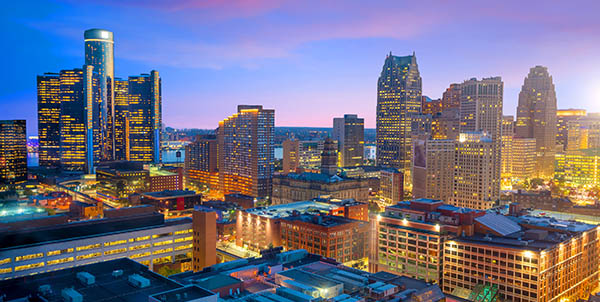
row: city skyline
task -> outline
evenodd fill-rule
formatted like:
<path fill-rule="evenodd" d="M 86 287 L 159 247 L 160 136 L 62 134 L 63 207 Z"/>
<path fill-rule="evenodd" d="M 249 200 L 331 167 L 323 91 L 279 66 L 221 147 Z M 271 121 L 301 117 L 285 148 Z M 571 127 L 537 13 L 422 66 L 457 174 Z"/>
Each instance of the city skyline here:
<path fill-rule="evenodd" d="M 164 87 L 164 121 L 166 125 L 181 128 L 212 128 L 239 104 L 260 104 L 278 111 L 276 126 L 329 126 L 333 117 L 353 113 L 365 118 L 365 128 L 375 128 L 376 79 L 386 53 L 402 56 L 416 52 L 423 81 L 423 94 L 437 100 L 450 84 L 476 77 L 502 76 L 505 83 L 504 114 L 515 115 L 519 91 L 529 69 L 537 65 L 547 66 L 554 79 L 559 108 L 584 108 L 591 112 L 600 110 L 594 99 L 599 80 L 598 71 L 593 69 L 600 42 L 593 33 L 600 25 L 592 15 L 599 5 L 590 1 L 575 8 L 560 5 L 546 6 L 536 1 L 524 4 L 513 2 L 495 6 L 473 6 L 444 4 L 403 6 L 387 3 L 365 7 L 345 1 L 345 13 L 338 13 L 336 3 L 322 4 L 316 10 L 289 3 L 277 4 L 259 1 L 250 3 L 234 1 L 226 4 L 185 2 L 175 7 L 165 7 L 156 3 L 60 3 L 39 1 L 34 3 L 14 4 L 10 15 L 4 16 L 5 28 L 12 28 L 4 36 L 10 44 L 25 46 L 2 50 L 12 73 L 3 75 L 0 104 L 6 119 L 28 119 L 28 136 L 37 134 L 35 119 L 35 74 L 79 67 L 85 62 L 80 32 L 90 28 L 104 28 L 115 33 L 115 77 L 125 77 L 143 70 L 160 69 Z M 388 18 L 394 8 L 402 9 L 397 18 Z M 134 23 L 126 19 L 135 15 L 143 19 Z M 324 105 L 320 112 L 311 112 L 310 107 Z M 157 14 L 166 16 L 158 21 Z"/>

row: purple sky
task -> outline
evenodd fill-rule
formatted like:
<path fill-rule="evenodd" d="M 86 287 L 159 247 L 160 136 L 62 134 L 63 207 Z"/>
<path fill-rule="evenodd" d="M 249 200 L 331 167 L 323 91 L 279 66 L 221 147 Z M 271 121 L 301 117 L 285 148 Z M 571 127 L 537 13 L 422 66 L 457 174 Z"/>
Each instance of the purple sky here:
<path fill-rule="evenodd" d="M 233 0 L 211 1 L 124 1 L 114 0 L 80 1 L 14 1 L 0 13 L 3 41 L 2 53 L 4 70 L 0 76 L 0 119 L 27 118 L 30 135 L 37 130 L 35 76 L 44 72 L 80 67 L 83 63 L 83 30 L 96 27 L 109 29 L 115 32 L 116 75 L 122 77 L 159 69 L 163 80 L 163 119 L 168 126 L 181 127 L 214 128 L 220 120 L 235 112 L 237 104 L 260 104 L 276 110 L 276 126 L 331 126 L 333 117 L 354 112 L 365 118 L 366 127 L 375 126 L 376 82 L 386 54 L 406 55 L 416 51 L 425 95 L 438 99 L 449 84 L 473 77 L 502 76 L 505 82 L 504 114 L 514 114 L 520 87 L 530 67 L 541 64 L 548 67 L 556 85 L 559 108 L 581 107 L 600 112 L 600 1 L 357 1 L 345 0 L 325 1 L 245 1 Z"/>

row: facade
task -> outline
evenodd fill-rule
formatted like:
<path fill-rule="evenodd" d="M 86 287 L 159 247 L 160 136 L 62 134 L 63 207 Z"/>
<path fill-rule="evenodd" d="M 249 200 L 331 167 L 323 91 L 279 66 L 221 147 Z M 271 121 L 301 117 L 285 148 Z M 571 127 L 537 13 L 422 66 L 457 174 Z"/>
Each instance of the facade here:
<path fill-rule="evenodd" d="M 499 172 L 499 164 L 496 149 L 496 144 L 493 140 L 479 132 L 473 133 L 461 133 L 460 137 L 455 150 L 455 164 L 453 188 L 453 194 L 450 199 L 450 203 L 456 206 L 482 210 L 492 208 L 499 199 L 500 193 L 500 184 L 497 172 Z"/>
<path fill-rule="evenodd" d="M 343 118 L 334 118 L 333 123 L 333 136 L 332 138 L 338 142 L 339 162 L 339 166 L 343 167 L 352 166 L 358 166 L 363 164 L 364 148 L 364 118 L 358 118 L 358 115 L 352 114 L 345 114 Z"/>
<path fill-rule="evenodd" d="M 0 184 L 7 185 L 21 183 L 27 181 L 27 153 L 26 130 L 26 120 L 0 120 Z"/>
<path fill-rule="evenodd" d="M 568 121 L 567 124 L 567 139 L 566 150 L 572 150 L 587 149 L 600 148 L 600 117 L 590 114 L 589 115 Z"/>
<path fill-rule="evenodd" d="M 442 99 L 438 99 L 434 100 L 426 96 L 422 96 L 421 111 L 422 114 L 436 115 L 436 114 L 440 113 L 444 110 L 443 106 Z"/>
<path fill-rule="evenodd" d="M 163 191 L 140 193 L 140 200 L 141 204 L 150 205 L 154 206 L 156 210 L 160 212 L 171 211 L 181 211 L 187 209 L 194 208 L 194 206 L 202 203 L 202 195 L 193 191 L 183 190 L 165 190 Z"/>
<path fill-rule="evenodd" d="M 387 166 L 399 169 L 410 180 L 411 151 L 412 147 L 411 136 L 411 115 L 420 113 L 421 107 L 422 85 L 415 54 L 402 57 L 389 54 L 386 58 L 381 74 L 378 80 L 377 112 L 376 123 L 377 149 L 377 164 L 381 166 Z"/>
<path fill-rule="evenodd" d="M 338 152 L 337 147 L 335 143 L 332 139 L 328 137 L 324 143 L 323 150 L 321 154 L 321 164 L 320 171 L 322 175 L 329 176 L 334 176 L 337 174 L 338 166 Z"/>
<path fill-rule="evenodd" d="M 501 215 L 487 214 L 476 219 L 477 233 L 472 236 L 457 237 L 444 242 L 443 277 L 443 289 L 445 293 L 465 298 L 478 296 L 489 301 L 539 301 L 543 302 L 574 301 L 586 297 L 593 292 L 598 285 L 599 245 L 598 235 L 600 231 L 598 227 L 575 222 L 553 221 L 549 218 L 526 216 L 507 218 Z"/>
<path fill-rule="evenodd" d="M 185 146 L 185 168 L 186 186 L 200 189 L 205 186 L 213 190 L 219 190 L 219 178 L 217 162 L 218 158 L 218 152 L 217 139 L 215 135 L 196 136 L 195 141 Z"/>
<path fill-rule="evenodd" d="M 323 141 L 301 141 L 289 139 L 283 142 L 283 173 L 295 172 L 299 168 L 312 171 L 320 170 L 321 162 L 321 155 L 324 146 Z"/>
<path fill-rule="evenodd" d="M 137 261 L 151 268 L 155 265 L 163 263 L 171 263 L 181 259 L 191 259 L 192 245 L 192 222 L 190 218 L 172 219 L 165 222 L 163 214 L 153 214 L 130 216 L 108 219 L 91 220 L 74 224 L 70 223 L 43 228 L 45 236 L 41 237 L 36 235 L 39 229 L 30 229 L 5 233 L 0 233 L 0 239 L 2 243 L 0 251 L 0 279 L 6 279 L 31 275 L 76 266 L 105 261 L 117 258 L 128 257 Z"/>
<path fill-rule="evenodd" d="M 161 81 L 158 71 L 153 70 L 148 74 L 142 74 L 139 76 L 129 76 L 129 160 L 147 163 L 160 163 L 160 144 L 162 124 L 162 110 Z"/>
<path fill-rule="evenodd" d="M 521 179 L 522 180 L 535 178 L 538 174 L 536 174 L 536 161 L 540 158 L 537 158 L 536 145 L 536 138 L 513 138 L 512 143 L 512 167 L 511 169 L 513 178 Z M 554 165 L 552 165 L 552 169 L 554 170 Z"/>
<path fill-rule="evenodd" d="M 581 118 L 586 116 L 586 110 L 582 109 L 561 109 L 556 111 L 557 119 L 557 137 L 556 139 L 557 145 L 562 146 L 561 150 L 566 150 L 567 146 L 568 138 L 568 132 L 569 128 L 568 125 L 570 121 L 575 121 Z"/>
<path fill-rule="evenodd" d="M 365 212 L 367 204 L 352 201 L 329 202 L 325 200 L 321 201 L 305 201 L 279 205 L 249 209 L 238 211 L 236 221 L 236 244 L 254 251 L 258 251 L 273 247 L 282 246 L 282 220 L 295 214 L 301 214 L 306 213 L 341 216 L 351 219 L 361 218 L 368 219 Z"/>
<path fill-rule="evenodd" d="M 115 160 L 119 161 L 128 160 L 130 159 L 130 141 L 129 137 L 130 133 L 129 128 L 129 123 L 130 119 L 129 112 L 129 81 L 118 78 L 115 78 L 113 86 L 114 94 L 114 140 Z"/>
<path fill-rule="evenodd" d="M 316 173 L 305 172 L 301 173 L 290 173 L 286 175 L 273 175 L 272 205 L 285 204 L 300 201 L 308 200 L 325 195 L 333 197 L 331 198 L 347 199 L 351 198 L 361 202 L 368 202 L 370 184 L 368 178 L 349 178 L 341 177 L 336 175 L 332 176 Z"/>
<path fill-rule="evenodd" d="M 444 111 L 445 111 L 451 108 L 458 108 L 460 107 L 461 97 L 462 91 L 461 84 L 453 83 L 446 90 L 443 94 L 442 99 L 442 107 Z"/>
<path fill-rule="evenodd" d="M 296 172 L 296 170 L 299 166 L 299 151 L 300 143 L 298 140 L 286 139 L 282 144 L 283 151 L 282 168 L 284 174 L 292 172 Z"/>
<path fill-rule="evenodd" d="M 46 73 L 43 75 L 38 75 L 37 78 L 38 132 L 39 146 L 38 150 L 40 167 L 53 167 L 55 168 L 60 166 L 60 123 L 61 105 L 60 82 L 60 76 L 56 73 Z"/>
<path fill-rule="evenodd" d="M 380 214 L 374 222 L 373 235 L 377 238 L 370 257 L 370 272 L 377 272 L 383 271 L 441 284 L 443 264 L 442 262 L 444 241 L 453 235 L 470 234 L 474 233 L 474 218 L 484 215 L 484 211 L 477 211 L 459 208 L 445 204 L 441 200 L 423 199 L 416 199 L 409 201 L 405 201 L 393 206 L 387 207 L 384 213 Z"/>
<path fill-rule="evenodd" d="M 451 107 L 446 109 L 440 113 L 432 117 L 431 124 L 431 137 L 434 139 L 442 139 L 457 140 L 459 136 L 460 123 L 459 114 L 459 107 Z"/>
<path fill-rule="evenodd" d="M 380 171 L 379 180 L 379 205 L 389 206 L 397 203 L 403 200 L 404 196 L 404 180 L 403 174 L 395 169 L 391 168 L 387 168 Z"/>
<path fill-rule="evenodd" d="M 217 215 L 214 211 L 197 208 L 193 212 L 193 253 L 192 251 L 193 259 L 192 268 L 194 272 L 200 271 L 209 266 L 215 265 L 217 261 L 216 249 L 217 231 Z"/>
<path fill-rule="evenodd" d="M 501 135 L 501 178 L 511 178 L 512 174 L 513 156 L 513 149 L 514 127 L 514 116 L 503 116 L 502 122 Z"/>
<path fill-rule="evenodd" d="M 218 164 L 221 191 L 225 194 L 234 193 L 240 193 L 257 197 L 271 196 L 272 182 L 272 176 L 274 168 L 274 149 L 273 145 L 274 133 L 274 110 L 265 109 L 261 106 L 245 105 L 239 105 L 237 113 L 220 122 L 217 134 L 219 159 Z"/>
<path fill-rule="evenodd" d="M 415 140 L 414 151 L 415 156 L 413 166 L 413 189 L 412 193 L 414 198 L 421 198 L 438 199 L 447 201 L 453 196 L 454 176 L 454 172 L 456 156 L 456 143 L 454 140 L 442 139 L 434 139 L 420 138 Z"/>
<path fill-rule="evenodd" d="M 536 141 L 536 165 L 534 171 L 536 177 L 551 179 L 554 172 L 553 168 L 555 148 L 556 148 L 557 124 L 556 114 L 557 110 L 557 102 L 554 84 L 547 68 L 542 66 L 536 66 L 531 68 L 519 95 L 519 102 L 517 110 L 516 136 L 523 138 L 534 138 Z"/>
<path fill-rule="evenodd" d="M 308 252 L 332 258 L 341 263 L 347 263 L 353 261 L 365 261 L 368 256 L 369 223 L 364 221 L 348 219 L 343 217 L 328 215 L 323 215 L 302 214 L 286 217 L 281 222 L 281 245 L 287 250 L 306 249 Z"/>
<path fill-rule="evenodd" d="M 595 186 L 600 184 L 600 149 L 584 149 L 580 150 L 566 151 L 563 153 L 556 153 L 556 164 L 555 179 L 559 181 L 563 181 L 568 184 L 579 186 Z"/>
<path fill-rule="evenodd" d="M 97 131 L 99 132 L 100 139 L 101 157 L 102 160 L 114 160 L 115 107 L 114 109 L 114 90 L 110 88 L 114 82 L 114 44 L 113 33 L 109 31 L 101 29 L 89 29 L 84 32 L 85 50 L 85 64 L 93 67 L 95 72 L 99 74 L 100 99 L 99 103 L 100 107 L 100 120 Z"/>

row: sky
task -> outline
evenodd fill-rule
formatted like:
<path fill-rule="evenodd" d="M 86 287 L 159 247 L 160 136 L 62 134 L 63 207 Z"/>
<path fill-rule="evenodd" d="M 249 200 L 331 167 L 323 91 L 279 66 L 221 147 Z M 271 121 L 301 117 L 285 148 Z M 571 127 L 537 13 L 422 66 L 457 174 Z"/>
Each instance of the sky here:
<path fill-rule="evenodd" d="M 260 104 L 275 110 L 276 126 L 300 126 L 331 127 L 333 118 L 352 112 L 364 118 L 366 127 L 375 128 L 377 79 L 387 54 L 402 55 L 416 54 L 423 85 L 423 94 L 435 99 L 440 97 L 449 84 L 475 77 L 501 76 L 505 83 L 504 114 L 514 114 L 521 85 L 530 68 L 536 65 L 547 66 L 555 82 L 559 108 L 584 108 L 592 112 L 600 110 L 600 1 L 530 0 L 526 1 L 434 0 L 404 1 L 304 0 L 300 1 L 250 0 L 159 1 L 155 0 L 133 0 L 51 1 L 34 0 L 4 2 L 0 17 L 2 70 L 0 77 L 0 119 L 27 119 L 29 136 L 37 133 L 36 75 L 79 67 L 84 63 L 83 31 L 90 28 L 103 28 L 115 32 L 115 75 L 122 78 L 158 69 L 162 77 L 163 121 L 169 127 L 214 129 L 219 121 L 234 113 L 238 104 Z"/>

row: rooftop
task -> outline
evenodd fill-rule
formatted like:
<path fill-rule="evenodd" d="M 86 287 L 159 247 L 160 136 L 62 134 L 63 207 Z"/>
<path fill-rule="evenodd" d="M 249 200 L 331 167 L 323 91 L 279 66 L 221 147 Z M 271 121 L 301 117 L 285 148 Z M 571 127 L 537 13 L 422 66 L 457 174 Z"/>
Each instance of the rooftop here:
<path fill-rule="evenodd" d="M 338 216 L 328 215 L 301 214 L 299 215 L 290 216 L 283 219 L 287 221 L 300 221 L 308 223 L 325 227 L 332 227 L 352 223 L 357 221 L 355 220 L 346 218 Z"/>
<path fill-rule="evenodd" d="M 252 214 L 267 218 L 284 218 L 292 215 L 296 212 L 307 213 L 311 212 L 318 213 L 328 213 L 333 210 L 339 207 L 339 206 L 327 203 L 314 201 L 303 201 L 299 202 L 291 203 L 265 207 L 259 207 L 245 210 L 246 212 Z"/>
<path fill-rule="evenodd" d="M 301 173 L 289 173 L 280 177 L 287 178 L 297 180 L 314 182 L 327 183 L 331 183 L 350 180 L 349 178 L 343 178 L 337 175 L 330 176 L 326 174 L 307 172 Z"/>
<path fill-rule="evenodd" d="M 162 302 L 176 302 L 194 301 L 198 299 L 215 295 L 215 293 L 194 285 L 177 288 L 169 291 L 159 293 L 152 295 L 152 298 Z"/>
<path fill-rule="evenodd" d="M 165 190 L 156 192 L 141 193 L 142 196 L 148 196 L 156 198 L 165 198 L 176 197 L 193 196 L 197 195 L 195 191 L 187 190 Z"/>
<path fill-rule="evenodd" d="M 0 281 L 0 293 L 5 294 L 8 301 L 25 298 L 30 295 L 35 296 L 41 295 L 45 300 L 38 300 L 53 302 L 64 301 L 61 293 L 62 289 L 72 288 L 75 293 L 82 296 L 82 300 L 87 302 L 106 301 L 121 301 L 125 302 L 148 301 L 149 296 L 164 292 L 168 292 L 183 287 L 179 284 L 151 271 L 145 266 L 127 258 L 123 258 L 103 262 L 75 267 L 40 274 Z M 148 286 L 143 288 L 134 287 L 128 281 L 128 277 L 135 274 L 149 281 Z M 78 272 L 86 272 L 92 275 L 95 279 L 92 285 L 85 285 L 78 280 L 77 276 Z"/>

